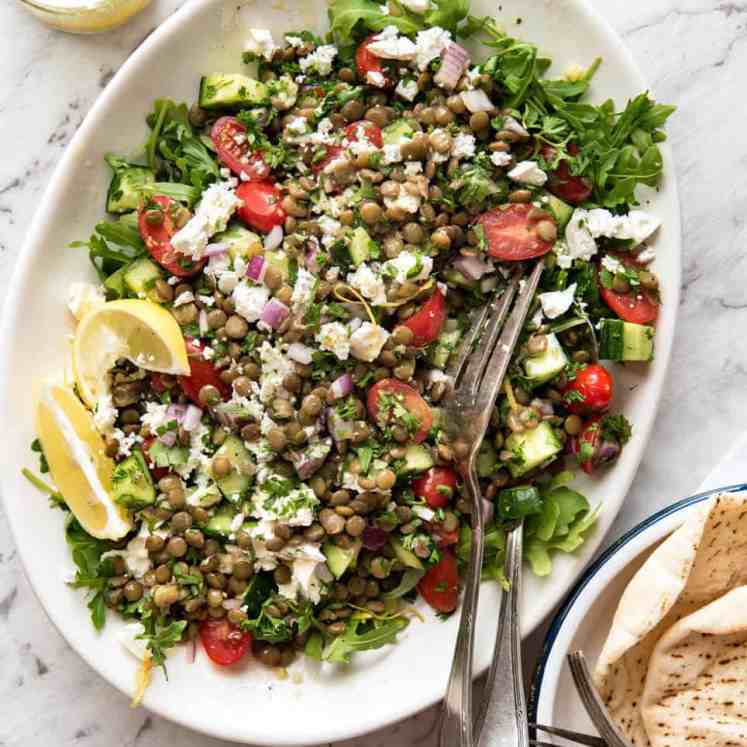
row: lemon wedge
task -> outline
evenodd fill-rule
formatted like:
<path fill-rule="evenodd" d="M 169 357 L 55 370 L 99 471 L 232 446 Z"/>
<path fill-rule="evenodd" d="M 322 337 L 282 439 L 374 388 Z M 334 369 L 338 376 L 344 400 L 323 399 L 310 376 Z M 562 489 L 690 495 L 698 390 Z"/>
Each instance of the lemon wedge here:
<path fill-rule="evenodd" d="M 37 396 L 36 413 L 36 431 L 48 463 L 52 479 L 72 512 L 86 531 L 94 537 L 113 540 L 120 539 L 133 528 L 126 510 L 116 504 L 112 498 L 112 475 L 115 465 L 112 459 L 106 456 L 104 440 L 94 427 L 92 415 L 79 400 L 71 388 L 57 384 L 46 384 L 41 387 Z"/>
<path fill-rule="evenodd" d="M 108 302 L 97 306 L 82 318 L 77 326 L 73 346 L 73 370 L 79 393 L 86 404 L 94 411 L 100 398 L 109 392 L 109 372 L 118 358 L 124 358 L 147 370 L 176 375 L 188 375 L 190 371 L 185 343 L 180 327 L 174 318 L 166 309 L 150 301 L 133 299 Z"/>

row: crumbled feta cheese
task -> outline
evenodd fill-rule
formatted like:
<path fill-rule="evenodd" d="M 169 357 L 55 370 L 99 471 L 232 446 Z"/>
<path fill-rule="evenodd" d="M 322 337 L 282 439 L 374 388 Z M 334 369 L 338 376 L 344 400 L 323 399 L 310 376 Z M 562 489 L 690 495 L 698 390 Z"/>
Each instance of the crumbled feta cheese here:
<path fill-rule="evenodd" d="M 238 198 L 234 190 L 228 182 L 217 182 L 212 184 L 204 191 L 196 212 L 206 218 L 208 235 L 211 236 L 226 229 L 228 221 L 238 207 L 244 203 Z"/>
<path fill-rule="evenodd" d="M 424 521 L 428 522 L 433 520 L 435 516 L 435 512 L 431 509 L 425 506 L 414 505 L 412 508 L 413 513 L 419 518 Z"/>
<path fill-rule="evenodd" d="M 418 14 L 422 14 L 428 11 L 431 7 L 431 0 L 400 0 L 401 4 L 411 11 Z"/>
<path fill-rule="evenodd" d="M 137 432 L 128 434 L 126 434 L 122 429 L 116 428 L 112 430 L 112 436 L 118 443 L 118 456 L 127 458 L 131 453 L 136 444 L 142 443 L 143 439 Z"/>
<path fill-rule="evenodd" d="M 153 534 L 157 534 L 162 537 L 167 536 L 165 531 L 161 530 L 151 532 L 146 523 L 143 523 L 137 536 L 130 540 L 124 550 L 112 550 L 106 552 L 101 555 L 102 560 L 112 557 L 123 557 L 127 570 L 136 578 L 140 578 L 153 567 L 148 551 L 145 545 L 147 538 Z"/>
<path fill-rule="evenodd" d="M 624 267 L 622 263 L 616 258 L 611 255 L 606 255 L 601 259 L 601 264 L 604 269 L 613 274 L 624 273 Z"/>
<path fill-rule="evenodd" d="M 280 521 L 290 526 L 310 526 L 314 520 L 315 511 L 319 505 L 319 500 L 309 486 L 303 483 L 294 488 L 285 478 L 271 479 L 261 484 L 252 497 L 252 514 L 260 519 Z"/>
<path fill-rule="evenodd" d="M 406 163 L 404 167 L 405 175 L 408 176 L 415 176 L 423 172 L 423 166 L 422 162 L 418 161 L 412 161 Z"/>
<path fill-rule="evenodd" d="M 232 299 L 237 313 L 249 322 L 257 322 L 260 318 L 262 312 L 269 299 L 269 291 L 265 286 L 251 285 L 242 280 L 234 289 L 232 293 Z"/>
<path fill-rule="evenodd" d="M 206 216 L 198 212 L 178 231 L 171 237 L 171 244 L 174 250 L 179 253 L 196 261 L 202 258 L 208 245 L 209 237 L 208 227 L 209 223 Z"/>
<path fill-rule="evenodd" d="M 205 360 L 212 360 L 215 356 L 215 351 L 212 347 L 205 345 L 202 350 L 202 358 Z"/>
<path fill-rule="evenodd" d="M 302 117 L 293 117 L 288 123 L 285 128 L 287 133 L 290 133 L 294 135 L 304 135 L 308 130 L 308 124 L 306 118 Z"/>
<path fill-rule="evenodd" d="M 550 319 L 554 319 L 562 315 L 570 308 L 573 303 L 576 290 L 577 284 L 573 283 L 564 290 L 543 293 L 538 296 L 544 315 Z"/>
<path fill-rule="evenodd" d="M 399 36 L 396 27 L 392 26 L 388 26 L 379 34 L 373 37 L 372 41 L 368 43 L 367 50 L 378 57 L 386 59 L 391 59 L 401 61 L 410 61 L 415 59 L 417 51 L 414 43 L 407 37 Z"/>
<path fill-rule="evenodd" d="M 326 215 L 321 215 L 317 222 L 322 232 L 322 244 L 328 248 L 334 244 L 343 227 L 340 222 Z"/>
<path fill-rule="evenodd" d="M 655 250 L 651 247 L 647 247 L 637 255 L 636 258 L 637 261 L 642 264 L 647 264 L 651 262 L 655 259 Z"/>
<path fill-rule="evenodd" d="M 576 209 L 565 229 L 565 241 L 571 260 L 575 259 L 579 259 L 587 261 L 596 254 L 597 250 L 596 243 L 588 227 L 588 211 L 581 209 Z"/>
<path fill-rule="evenodd" d="M 285 34 L 285 40 L 287 44 L 294 48 L 299 48 L 304 46 L 305 44 L 304 40 L 298 36 Z"/>
<path fill-rule="evenodd" d="M 385 285 L 368 264 L 362 263 L 355 271 L 347 276 L 347 281 L 349 285 L 360 292 L 362 296 L 370 300 L 374 306 L 385 304 L 387 300 Z"/>
<path fill-rule="evenodd" d="M 384 144 L 383 149 L 383 160 L 384 166 L 402 161 L 401 149 L 399 144 L 395 143 L 393 144 Z"/>
<path fill-rule="evenodd" d="M 451 41 L 451 34 L 444 29 L 437 26 L 418 32 L 416 40 L 416 59 L 418 68 L 422 71 L 427 67 L 432 60 L 441 55 L 442 51 Z"/>
<path fill-rule="evenodd" d="M 297 102 L 299 87 L 289 75 L 284 75 L 272 82 L 270 87 L 271 97 L 271 103 L 283 111 L 290 109 Z"/>
<path fill-rule="evenodd" d="M 370 85 L 381 88 L 385 87 L 387 82 L 385 76 L 381 72 L 375 71 L 368 71 L 366 74 L 366 82 Z"/>
<path fill-rule="evenodd" d="M 510 179 L 519 183 L 534 186 L 543 186 L 546 182 L 548 178 L 547 174 L 542 170 L 538 166 L 535 161 L 522 161 L 507 173 Z"/>
<path fill-rule="evenodd" d="M 401 79 L 398 83 L 395 89 L 395 93 L 410 102 L 414 100 L 418 93 L 418 89 L 417 82 L 414 80 Z"/>
<path fill-rule="evenodd" d="M 322 348 L 334 353 L 339 360 L 347 360 L 350 353 L 350 333 L 348 328 L 343 324 L 339 322 L 331 322 L 321 326 L 315 338 Z"/>
<path fill-rule="evenodd" d="M 558 266 L 562 269 L 570 269 L 572 266 L 574 258 L 571 256 L 569 247 L 565 240 L 557 240 L 552 250 L 555 252 Z"/>
<path fill-rule="evenodd" d="M 419 210 L 421 199 L 418 195 L 413 195 L 402 189 L 396 198 L 384 198 L 384 201 L 387 208 L 399 208 L 408 213 L 415 213 Z"/>
<path fill-rule="evenodd" d="M 636 245 L 641 243 L 651 236 L 661 225 L 660 219 L 643 211 L 637 210 L 630 211 L 627 215 L 615 215 L 604 209 L 598 208 L 588 211 L 587 222 L 590 233 L 596 238 L 600 236 L 622 240 L 632 240 Z"/>
<path fill-rule="evenodd" d="M 249 35 L 244 47 L 244 51 L 252 53 L 258 56 L 263 56 L 267 61 L 271 61 L 275 52 L 278 48 L 273 39 L 271 32 L 266 29 L 249 28 Z"/>
<path fill-rule="evenodd" d="M 270 402 L 278 392 L 286 393 L 281 384 L 285 376 L 295 371 L 293 363 L 279 349 L 272 346 L 269 342 L 265 341 L 260 348 L 261 373 L 260 380 L 260 400 L 264 403 Z"/>
<path fill-rule="evenodd" d="M 178 307 L 194 301 L 194 294 L 190 291 L 186 291 L 177 296 L 173 303 L 173 307 Z"/>
<path fill-rule="evenodd" d="M 339 279 L 340 273 L 340 268 L 335 266 L 328 269 L 325 274 L 325 279 L 330 282 L 334 282 Z"/>
<path fill-rule="evenodd" d="M 289 583 L 278 585 L 279 595 L 292 600 L 296 600 L 299 592 L 308 600 L 315 604 L 320 602 L 324 584 L 334 580 L 326 565 L 326 556 L 320 551 L 318 543 L 305 543 L 292 549 L 293 555 L 291 562 L 291 579 Z M 282 551 L 281 555 L 288 554 Z"/>
<path fill-rule="evenodd" d="M 400 283 L 410 280 L 419 280 L 427 278 L 430 274 L 433 264 L 432 258 L 423 255 L 419 253 L 413 253 L 406 251 L 402 251 L 397 257 L 384 263 L 382 270 L 383 274 L 390 277 Z"/>
<path fill-rule="evenodd" d="M 529 132 L 514 118 L 510 116 L 505 116 L 503 122 L 503 129 L 507 131 L 512 132 L 524 138 L 529 137 Z"/>
<path fill-rule="evenodd" d="M 509 165 L 512 163 L 513 159 L 510 153 L 506 152 L 502 152 L 493 152 L 490 157 L 493 164 L 498 167 L 504 167 Z"/>
<path fill-rule="evenodd" d="M 308 136 L 308 142 L 315 145 L 332 144 L 334 143 L 334 125 L 329 118 L 324 118 L 318 122 L 317 130 Z"/>
<path fill-rule="evenodd" d="M 337 48 L 333 45 L 323 45 L 318 47 L 315 51 L 299 60 L 300 69 L 304 72 L 315 71 L 321 76 L 326 76 L 331 73 L 333 60 L 337 54 Z"/>
<path fill-rule="evenodd" d="M 116 420 L 118 414 L 117 410 L 114 406 L 111 394 L 107 393 L 100 396 L 97 400 L 93 419 L 95 428 L 101 433 L 106 434 L 111 430 Z"/>
<path fill-rule="evenodd" d="M 80 321 L 88 312 L 99 306 L 103 305 L 107 301 L 103 288 L 86 282 L 75 282 L 70 285 L 68 292 L 68 308 L 76 320 Z"/>
<path fill-rule="evenodd" d="M 294 313 L 302 312 L 312 301 L 316 291 L 317 279 L 314 275 L 303 268 L 299 268 L 291 299 L 292 303 L 292 309 Z"/>
<path fill-rule="evenodd" d="M 123 628 L 117 632 L 116 636 L 121 645 L 130 653 L 138 659 L 144 661 L 148 655 L 147 640 L 139 637 L 145 635 L 145 627 L 139 622 L 125 624 Z"/>
<path fill-rule="evenodd" d="M 452 157 L 457 159 L 466 158 L 471 158 L 475 153 L 475 136 L 461 132 L 459 132 L 453 139 L 451 154 Z"/>
<path fill-rule="evenodd" d="M 350 339 L 350 349 L 354 357 L 360 360 L 370 362 L 376 359 L 380 353 L 390 334 L 381 326 L 367 322 L 363 322 L 359 328 L 353 333 Z"/>

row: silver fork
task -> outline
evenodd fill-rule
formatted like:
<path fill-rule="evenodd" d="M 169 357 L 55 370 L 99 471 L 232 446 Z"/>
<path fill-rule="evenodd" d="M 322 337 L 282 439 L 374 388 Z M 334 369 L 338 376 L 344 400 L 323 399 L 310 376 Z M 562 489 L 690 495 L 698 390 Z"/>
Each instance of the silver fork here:
<path fill-rule="evenodd" d="M 580 697 L 590 718 L 606 743 L 611 747 L 631 747 L 630 742 L 625 738 L 611 719 L 594 684 L 583 652 L 581 650 L 569 653 L 567 658 L 573 679 Z"/>
<path fill-rule="evenodd" d="M 474 636 L 474 626 L 478 603 L 480 580 L 484 549 L 484 522 L 482 500 L 475 467 L 477 452 L 490 420 L 490 415 L 526 317 L 543 269 L 543 261 L 539 260 L 528 278 L 523 279 L 520 272 L 515 273 L 501 296 L 491 305 L 486 305 L 476 317 L 453 362 L 446 371 L 452 382 L 452 392 L 445 406 L 446 433 L 451 443 L 472 509 L 472 537 L 469 568 L 466 580 L 459 628 L 453 662 L 444 703 L 440 740 L 440 747 L 474 747 L 473 732 L 472 683 Z M 516 724 L 514 745 L 529 745 L 524 715 L 523 692 L 519 679 L 504 702 Z M 518 723 L 517 709 L 522 715 L 523 727 Z M 522 727 L 525 741 L 518 741 Z M 505 320 L 514 305 L 510 318 Z"/>

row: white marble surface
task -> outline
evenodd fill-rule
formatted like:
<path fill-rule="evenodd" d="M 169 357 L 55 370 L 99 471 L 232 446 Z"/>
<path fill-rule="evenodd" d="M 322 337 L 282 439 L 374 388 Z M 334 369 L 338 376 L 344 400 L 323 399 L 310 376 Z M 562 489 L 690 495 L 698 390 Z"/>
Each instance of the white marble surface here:
<path fill-rule="evenodd" d="M 596 5 L 626 39 L 659 99 L 680 106 L 670 128 L 681 192 L 684 234 L 684 269 L 681 314 L 670 375 L 646 459 L 609 539 L 673 499 L 692 492 L 744 427 L 743 415 L 747 410 L 747 348 L 744 331 L 747 320 L 747 256 L 743 248 L 747 239 L 747 130 L 744 125 L 744 74 L 747 69 L 747 2 L 707 0 L 597 0 Z M 48 30 L 26 14 L 16 2 L 7 0 L 0 4 L 0 126 L 4 151 L 0 160 L 0 298 L 8 282 L 28 223 L 53 168 L 82 118 L 116 69 L 145 36 L 182 1 L 158 0 L 125 29 L 98 37 L 75 37 Z M 98 747 L 151 747 L 168 744 L 184 747 L 218 747 L 227 743 L 205 738 L 139 710 L 129 710 L 126 699 L 85 666 L 48 623 L 22 572 L 0 507 L 0 747 L 63 747 L 76 744 Z M 344 747 L 436 746 L 434 713 L 430 711 L 387 730 L 345 743 Z M 526 646 L 529 669 L 541 639 L 541 630 Z"/>

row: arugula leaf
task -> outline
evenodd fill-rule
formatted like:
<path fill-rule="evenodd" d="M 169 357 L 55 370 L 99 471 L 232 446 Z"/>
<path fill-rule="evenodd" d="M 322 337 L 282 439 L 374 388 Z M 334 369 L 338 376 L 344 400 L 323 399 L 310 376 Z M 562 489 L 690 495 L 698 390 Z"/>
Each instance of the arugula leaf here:
<path fill-rule="evenodd" d="M 424 571 L 410 568 L 404 571 L 398 585 L 393 589 L 381 595 L 382 599 L 395 599 L 403 597 L 410 593 L 416 586 L 425 573 Z"/>
<path fill-rule="evenodd" d="M 325 661 L 341 663 L 349 663 L 354 652 L 377 649 L 385 645 L 395 643 L 397 634 L 407 627 L 409 619 L 399 616 L 384 620 L 363 620 L 356 618 L 351 618 L 342 634 L 331 640 L 322 652 L 322 659 Z"/>
<path fill-rule="evenodd" d="M 181 642 L 185 630 L 188 624 L 186 620 L 175 620 L 167 623 L 167 618 L 149 616 L 142 620 L 145 631 L 136 638 L 146 641 L 154 664 L 162 667 L 167 675 L 165 664 L 167 651 Z"/>
<path fill-rule="evenodd" d="M 336 45 L 343 55 L 347 55 L 357 43 L 370 32 L 383 30 L 388 25 L 395 25 L 402 34 L 413 34 L 425 27 L 422 19 L 406 10 L 401 5 L 397 7 L 405 12 L 397 16 L 382 13 L 379 2 L 375 0 L 330 0 L 328 8 L 331 34 Z"/>

